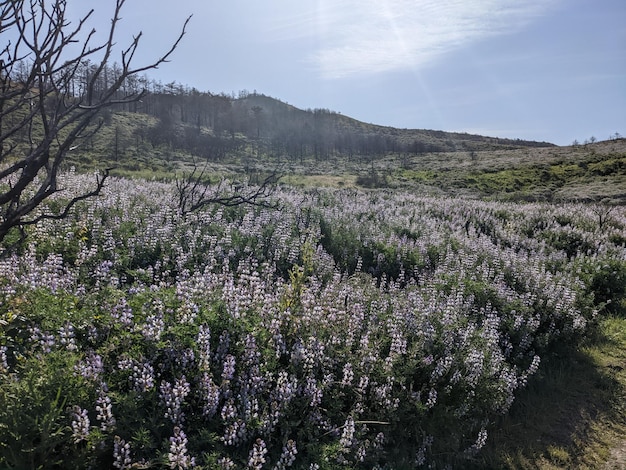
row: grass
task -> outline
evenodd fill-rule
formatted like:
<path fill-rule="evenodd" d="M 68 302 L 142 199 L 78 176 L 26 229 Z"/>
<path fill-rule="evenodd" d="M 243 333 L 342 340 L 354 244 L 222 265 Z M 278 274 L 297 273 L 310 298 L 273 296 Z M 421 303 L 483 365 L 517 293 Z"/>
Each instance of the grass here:
<path fill-rule="evenodd" d="M 465 152 L 430 154 L 404 159 L 401 165 L 397 162 L 384 162 L 393 170 L 391 183 L 407 187 L 423 185 L 438 188 L 450 193 L 504 200 L 559 200 L 604 199 L 623 200 L 626 196 L 626 141 L 608 141 L 588 146 L 487 151 L 475 152 L 473 159 Z"/>
<path fill-rule="evenodd" d="M 519 396 L 508 415 L 498 422 L 487 446 L 476 463 L 477 468 L 537 469 L 544 470 L 566 468 L 590 469 L 603 468 L 622 468 L 626 463 L 626 349 L 626 317 L 613 316 L 600 320 L 593 336 L 577 349 L 564 346 L 559 353 L 545 362 L 536 376 Z"/>
<path fill-rule="evenodd" d="M 291 174 L 281 178 L 281 182 L 291 186 L 302 187 L 334 187 L 338 188 L 345 187 L 354 187 L 356 178 L 352 176 L 315 175 L 295 175 Z"/>

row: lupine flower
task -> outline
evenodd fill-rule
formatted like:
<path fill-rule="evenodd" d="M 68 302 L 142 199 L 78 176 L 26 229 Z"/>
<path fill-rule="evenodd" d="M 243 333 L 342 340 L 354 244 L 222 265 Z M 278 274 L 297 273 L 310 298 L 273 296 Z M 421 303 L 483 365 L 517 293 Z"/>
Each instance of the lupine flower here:
<path fill-rule="evenodd" d="M 132 370 L 134 366 L 134 363 L 132 359 L 126 358 L 122 358 L 118 360 L 118 364 L 117 365 L 119 370 L 123 371 Z"/>
<path fill-rule="evenodd" d="M 290 439 L 283 447 L 279 460 L 275 465 L 274 470 L 283 470 L 287 468 L 292 466 L 296 459 L 297 452 L 296 442 Z"/>
<path fill-rule="evenodd" d="M 184 302 L 182 306 L 177 310 L 176 315 L 179 322 L 183 324 L 193 324 L 198 314 L 199 310 L 198 306 L 192 302 Z"/>
<path fill-rule="evenodd" d="M 261 355 L 261 354 L 258 350 L 254 336 L 250 334 L 246 335 L 244 354 L 243 357 L 244 364 L 249 368 L 255 364 L 257 364 Z"/>
<path fill-rule="evenodd" d="M 354 378 L 354 371 L 353 373 L 351 362 L 350 364 L 349 362 L 344 365 L 343 370 L 343 377 L 341 383 L 343 386 L 347 386 L 351 385 Z"/>
<path fill-rule="evenodd" d="M 84 359 L 75 365 L 75 371 L 84 378 L 94 381 L 100 381 L 104 372 L 104 367 L 102 357 L 92 351 L 89 351 Z"/>
<path fill-rule="evenodd" d="M 359 382 L 357 389 L 361 395 L 364 395 L 369 384 L 369 376 L 365 375 L 364 375 L 360 377 Z"/>
<path fill-rule="evenodd" d="M 88 325 L 87 328 L 87 338 L 89 342 L 93 344 L 97 342 L 100 336 L 100 333 L 98 329 L 93 325 Z"/>
<path fill-rule="evenodd" d="M 251 451 L 250 451 L 248 463 L 248 468 L 255 470 L 260 470 L 263 466 L 266 461 L 265 456 L 268 453 L 265 442 L 262 439 L 258 438 L 255 442 Z"/>
<path fill-rule="evenodd" d="M 427 436 L 423 441 L 421 445 L 416 454 L 415 461 L 416 466 L 421 466 L 425 464 L 427 459 L 427 453 L 432 445 L 434 440 L 432 436 Z"/>
<path fill-rule="evenodd" d="M 72 422 L 71 420 L 72 437 L 75 443 L 78 443 L 88 438 L 89 434 L 90 422 L 87 410 L 75 405 L 72 409 Z"/>
<path fill-rule="evenodd" d="M 275 400 L 272 400 L 269 405 L 269 409 L 261 416 L 260 423 L 260 427 L 261 433 L 266 435 L 272 433 L 279 422 L 281 415 L 281 404 Z"/>
<path fill-rule="evenodd" d="M 272 318 L 270 324 L 269 329 L 272 334 L 272 341 L 274 345 L 276 358 L 280 358 L 287 351 L 287 347 L 283 336 L 280 331 L 281 321 L 277 318 Z"/>
<path fill-rule="evenodd" d="M 228 457 L 222 457 L 218 459 L 218 464 L 220 469 L 225 470 L 231 470 L 235 468 L 236 464 Z"/>
<path fill-rule="evenodd" d="M 235 374 L 235 357 L 229 354 L 225 357 L 223 365 L 222 380 L 225 381 L 229 381 L 233 379 Z"/>
<path fill-rule="evenodd" d="M 355 460 L 358 462 L 362 462 L 364 461 L 367 454 L 367 450 L 370 444 L 370 440 L 366 440 L 366 441 L 359 445 L 359 446 L 355 453 Z"/>
<path fill-rule="evenodd" d="M 174 426 L 174 435 L 170 439 L 170 449 L 168 455 L 169 468 L 180 470 L 195 467 L 195 458 L 191 458 L 187 453 L 187 446 L 188 440 L 183 430 L 179 426 Z"/>
<path fill-rule="evenodd" d="M 429 392 L 428 398 L 426 404 L 426 408 L 430 408 L 434 407 L 437 401 L 437 391 L 435 388 L 431 388 Z"/>
<path fill-rule="evenodd" d="M 60 338 L 59 343 L 69 351 L 74 351 L 78 349 L 75 340 L 74 328 L 69 322 L 65 326 L 60 328 L 59 333 Z"/>
<path fill-rule="evenodd" d="M 393 410 L 397 408 L 399 404 L 398 397 L 393 397 L 393 389 L 391 379 L 393 378 L 388 378 L 388 383 L 379 385 L 374 388 L 374 395 L 378 403 L 384 408 L 388 410 Z"/>
<path fill-rule="evenodd" d="M 284 405 L 286 405 L 295 397 L 297 389 L 297 379 L 294 377 L 290 378 L 288 373 L 285 371 L 280 371 L 278 375 L 277 382 L 275 390 L 275 397 L 278 402 Z"/>
<path fill-rule="evenodd" d="M 186 348 L 181 350 L 177 349 L 169 350 L 173 352 L 172 353 L 169 358 L 170 361 L 181 369 L 184 370 L 193 367 L 195 363 L 195 354 L 192 348 Z"/>
<path fill-rule="evenodd" d="M 152 389 L 155 385 L 154 380 L 154 370 L 152 366 L 148 363 L 142 363 L 133 366 L 131 377 L 132 382 L 136 391 L 141 392 L 146 392 Z"/>
<path fill-rule="evenodd" d="M 483 448 L 487 441 L 488 435 L 486 428 L 482 428 L 479 433 L 475 443 L 472 446 L 472 451 L 477 452 L 481 449 Z"/>
<path fill-rule="evenodd" d="M 204 325 L 200 325 L 198 333 L 196 343 L 199 353 L 199 365 L 202 370 L 207 370 L 210 368 L 211 360 L 211 352 L 210 341 L 211 335 L 209 326 Z"/>
<path fill-rule="evenodd" d="M 111 312 L 111 316 L 115 319 L 120 322 L 120 324 L 126 327 L 131 327 L 133 324 L 133 315 L 132 310 L 124 297 L 118 302 L 118 304 L 113 307 Z"/>
<path fill-rule="evenodd" d="M 114 458 L 113 466 L 118 469 L 123 470 L 130 469 L 132 464 L 130 444 L 116 435 L 114 439 L 113 460 Z"/>
<path fill-rule="evenodd" d="M 375 449 L 379 449 L 383 447 L 385 440 L 385 436 L 383 432 L 379 432 L 376 436 L 373 442 L 373 446 Z"/>
<path fill-rule="evenodd" d="M 354 420 L 352 416 L 348 416 L 344 424 L 341 437 L 339 443 L 342 449 L 350 449 L 353 443 L 355 430 L 355 424 Z"/>
<path fill-rule="evenodd" d="M 7 358 L 7 353 L 6 355 L 8 348 L 5 346 L 0 346 L 0 374 L 4 374 L 8 372 L 9 368 Z"/>
<path fill-rule="evenodd" d="M 226 402 L 222 408 L 221 413 L 221 417 L 223 421 L 227 422 L 235 419 L 237 412 L 233 398 L 229 398 Z"/>
<path fill-rule="evenodd" d="M 213 417 L 217 411 L 219 405 L 220 393 L 220 387 L 214 383 L 211 377 L 206 373 L 204 373 L 200 385 L 203 396 L 203 415 L 208 418 Z"/>
<path fill-rule="evenodd" d="M 174 424 L 181 424 L 184 419 L 184 413 L 181 408 L 185 398 L 190 392 L 190 386 L 184 375 L 177 380 L 173 386 L 168 382 L 163 382 L 160 387 L 160 396 L 166 407 L 165 417 L 171 419 Z"/>
<path fill-rule="evenodd" d="M 246 424 L 242 419 L 237 419 L 237 420 L 229 424 L 225 427 L 224 434 L 221 440 L 227 445 L 232 446 L 236 446 L 242 444 L 245 440 L 247 436 L 247 429 Z"/>
<path fill-rule="evenodd" d="M 54 335 L 46 332 L 42 332 L 39 328 L 35 326 L 30 328 L 30 334 L 31 332 L 30 341 L 33 344 L 38 344 L 41 348 L 44 353 L 50 353 L 52 348 L 55 344 L 55 340 Z"/>
<path fill-rule="evenodd" d="M 165 328 L 164 320 L 162 314 L 158 313 L 160 314 L 149 315 L 141 329 L 142 333 L 146 339 L 154 341 L 158 341 L 161 337 Z"/>
<path fill-rule="evenodd" d="M 226 355 L 229 349 L 230 345 L 230 336 L 228 331 L 223 331 L 219 338 L 219 341 L 216 353 L 216 358 L 218 361 L 222 361 Z"/>
<path fill-rule="evenodd" d="M 103 431 L 106 431 L 115 425 L 116 421 L 112 413 L 112 406 L 110 397 L 106 393 L 106 385 L 103 385 L 100 390 L 98 398 L 96 400 L 96 407 L 97 414 L 96 419 L 101 422 L 100 426 Z"/>
<path fill-rule="evenodd" d="M 321 388 L 318 385 L 316 380 L 312 377 L 308 377 L 304 389 L 304 394 L 308 397 L 310 401 L 309 406 L 313 408 L 317 407 L 321 402 L 323 393 Z"/>

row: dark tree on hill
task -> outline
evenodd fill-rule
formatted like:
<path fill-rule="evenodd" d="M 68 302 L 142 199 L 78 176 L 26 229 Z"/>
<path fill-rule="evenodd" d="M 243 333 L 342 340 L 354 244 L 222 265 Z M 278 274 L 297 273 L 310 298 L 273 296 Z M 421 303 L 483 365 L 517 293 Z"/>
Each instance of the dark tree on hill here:
<path fill-rule="evenodd" d="M 188 19 L 171 47 L 161 57 L 146 65 L 135 65 L 133 61 L 141 39 L 141 32 L 120 52 L 120 63 L 113 67 L 109 66 L 114 54 L 115 34 L 125 0 L 116 0 L 113 16 L 104 43 L 94 44 L 95 30 L 86 31 L 93 10 L 73 24 L 67 20 L 67 0 L 13 0 L 0 3 L 0 115 L 0 242 L 15 227 L 20 228 L 44 219 L 59 219 L 67 216 L 71 207 L 79 201 L 98 194 L 103 187 L 108 171 L 97 178 L 93 190 L 69 199 L 59 211 L 54 213 L 41 210 L 41 204 L 52 195 L 63 190 L 56 184 L 60 167 L 68 153 L 73 150 L 80 151 L 80 146 L 99 130 L 103 110 L 116 105 L 126 105 L 140 100 L 147 91 L 138 88 L 140 74 L 167 61 L 184 35 Z"/>

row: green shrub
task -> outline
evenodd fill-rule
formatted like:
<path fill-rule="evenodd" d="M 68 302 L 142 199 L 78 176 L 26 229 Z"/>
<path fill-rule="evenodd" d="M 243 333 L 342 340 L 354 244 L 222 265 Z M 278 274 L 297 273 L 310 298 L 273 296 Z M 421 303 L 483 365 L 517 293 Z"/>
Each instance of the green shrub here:
<path fill-rule="evenodd" d="M 626 315 L 624 308 L 624 301 L 626 298 L 626 261 L 622 261 L 615 259 L 607 259 L 605 260 L 596 262 L 587 266 L 587 286 L 588 290 L 593 296 L 595 305 L 612 314 Z"/>

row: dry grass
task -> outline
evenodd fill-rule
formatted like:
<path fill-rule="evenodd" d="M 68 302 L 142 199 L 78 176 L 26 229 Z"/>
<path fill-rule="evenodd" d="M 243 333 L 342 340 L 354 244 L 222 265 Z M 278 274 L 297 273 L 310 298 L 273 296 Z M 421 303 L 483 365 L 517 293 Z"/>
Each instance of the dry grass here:
<path fill-rule="evenodd" d="M 302 187 L 330 187 L 339 188 L 356 187 L 356 177 L 349 175 L 344 176 L 324 175 L 287 175 L 280 179 L 281 182 L 291 186 Z"/>
<path fill-rule="evenodd" d="M 208 162 L 207 172 L 217 179 L 222 176 L 240 179 L 255 172 L 277 169 L 285 183 L 301 186 L 351 187 L 357 185 L 369 187 L 401 188 L 414 192 L 516 201 L 533 200 L 553 201 L 608 198 L 626 204 L 626 139 L 613 140 L 574 146 L 523 147 L 505 150 L 504 143 L 489 145 L 489 140 L 481 143 L 467 141 L 467 145 L 457 146 L 460 151 L 416 154 L 358 155 L 332 155 L 317 159 L 283 155 L 260 155 L 244 136 L 237 136 L 238 147 L 221 160 Z M 76 165 L 79 170 L 88 170 L 94 166 L 115 166 L 126 175 L 135 172 L 142 175 L 146 172 L 188 172 L 195 162 L 193 157 L 163 146 L 152 149 L 137 137 L 133 130 L 149 128 L 155 125 L 156 120 L 147 116 L 127 113 L 117 113 L 112 116 L 110 125 L 104 127 L 92 146 L 79 155 L 69 155 L 68 163 Z M 376 128 L 380 132 L 394 138 L 413 136 L 412 131 L 388 128 Z M 335 116 L 342 123 L 373 131 L 374 126 L 349 120 L 342 116 Z M 419 134 L 427 140 L 441 138 L 440 133 L 421 130 Z M 114 145 L 116 135 L 120 136 L 119 148 Z M 206 159 L 196 159 L 200 166 L 204 166 Z M 112 159 L 117 147 L 119 160 Z M 466 135 L 457 135 L 460 140 L 471 138 Z"/>

